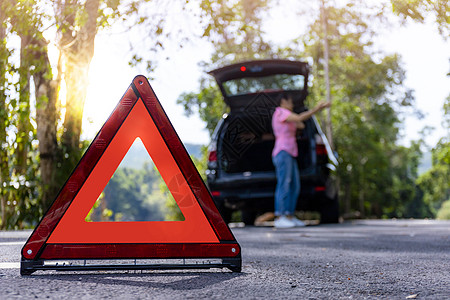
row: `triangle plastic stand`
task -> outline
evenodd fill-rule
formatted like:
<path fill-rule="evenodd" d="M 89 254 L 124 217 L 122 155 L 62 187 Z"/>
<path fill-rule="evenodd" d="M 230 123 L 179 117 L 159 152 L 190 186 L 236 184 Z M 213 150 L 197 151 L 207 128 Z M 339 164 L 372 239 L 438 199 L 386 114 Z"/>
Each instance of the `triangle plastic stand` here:
<path fill-rule="evenodd" d="M 21 275 L 29 275 L 38 270 L 59 270 L 74 271 L 78 270 L 167 269 L 226 268 L 236 272 L 241 272 L 241 251 L 238 243 L 217 209 L 209 192 L 146 78 L 142 76 L 137 76 L 97 135 L 60 191 L 53 203 L 31 235 L 22 249 Z M 185 221 L 102 222 L 86 222 L 85 218 L 137 137 L 140 138 L 184 216 Z M 183 261 L 183 263 L 156 264 L 142 263 L 138 264 L 137 260 L 155 260 Z M 134 260 L 134 264 L 104 264 L 106 260 Z M 185 263 L 185 259 L 208 259 L 208 262 Z M 86 264 L 87 260 L 103 262 Z M 83 265 L 74 263 L 83 260 Z M 213 264 L 210 259 L 219 260 Z M 66 264 L 59 261 L 71 261 Z"/>

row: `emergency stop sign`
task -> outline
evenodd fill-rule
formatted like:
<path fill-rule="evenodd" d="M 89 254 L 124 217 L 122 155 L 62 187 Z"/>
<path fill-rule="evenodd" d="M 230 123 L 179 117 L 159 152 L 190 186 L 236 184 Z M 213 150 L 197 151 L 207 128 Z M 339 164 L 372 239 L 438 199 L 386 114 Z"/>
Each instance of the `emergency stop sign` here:
<path fill-rule="evenodd" d="M 146 78 L 142 76 L 137 76 L 95 138 L 47 212 L 29 238 L 22 250 L 21 274 L 30 274 L 37 270 L 46 270 L 44 260 L 77 259 L 174 258 L 221 258 L 228 262 L 224 266 L 239 272 L 241 267 L 240 247 L 215 205 L 209 192 Z M 86 217 L 124 157 L 136 139 L 140 139 L 151 157 L 184 217 L 184 221 L 97 222 L 86 222 Z"/>

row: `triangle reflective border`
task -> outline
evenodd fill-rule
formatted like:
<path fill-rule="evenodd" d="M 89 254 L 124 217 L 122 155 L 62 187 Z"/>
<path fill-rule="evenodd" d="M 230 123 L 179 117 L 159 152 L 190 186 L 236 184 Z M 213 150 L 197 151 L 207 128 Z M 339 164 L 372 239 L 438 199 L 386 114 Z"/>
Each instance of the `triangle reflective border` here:
<path fill-rule="evenodd" d="M 135 269 L 181 269 L 225 267 L 237 272 L 241 272 L 241 253 L 239 245 L 217 209 L 209 192 L 146 78 L 142 76 L 137 76 L 93 141 L 64 185 L 53 203 L 31 235 L 22 249 L 21 274 L 28 275 L 37 270 L 102 270 Z M 185 221 L 102 222 L 86 222 L 85 218 L 137 137 L 140 138 L 185 218 Z M 219 259 L 222 263 L 168 264 L 86 264 L 86 260 L 151 259 Z M 85 260 L 83 265 L 51 263 L 56 260 Z"/>

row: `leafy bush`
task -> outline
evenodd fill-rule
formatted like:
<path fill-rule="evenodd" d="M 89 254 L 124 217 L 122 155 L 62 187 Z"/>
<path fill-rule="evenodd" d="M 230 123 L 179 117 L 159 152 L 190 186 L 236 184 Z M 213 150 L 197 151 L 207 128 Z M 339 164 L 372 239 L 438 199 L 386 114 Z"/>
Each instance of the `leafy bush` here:
<path fill-rule="evenodd" d="M 436 218 L 439 220 L 450 220 L 450 199 L 444 202 L 443 203 L 440 209 L 438 210 Z"/>

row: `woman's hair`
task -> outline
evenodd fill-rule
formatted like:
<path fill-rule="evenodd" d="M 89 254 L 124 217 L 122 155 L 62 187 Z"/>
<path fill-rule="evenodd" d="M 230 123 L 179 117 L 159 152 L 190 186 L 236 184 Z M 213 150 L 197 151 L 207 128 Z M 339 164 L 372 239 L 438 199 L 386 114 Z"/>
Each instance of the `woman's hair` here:
<path fill-rule="evenodd" d="M 285 92 L 282 92 L 282 93 L 278 95 L 277 100 L 278 105 L 280 105 L 282 99 L 287 100 L 292 99 L 292 96 L 289 94 Z"/>

